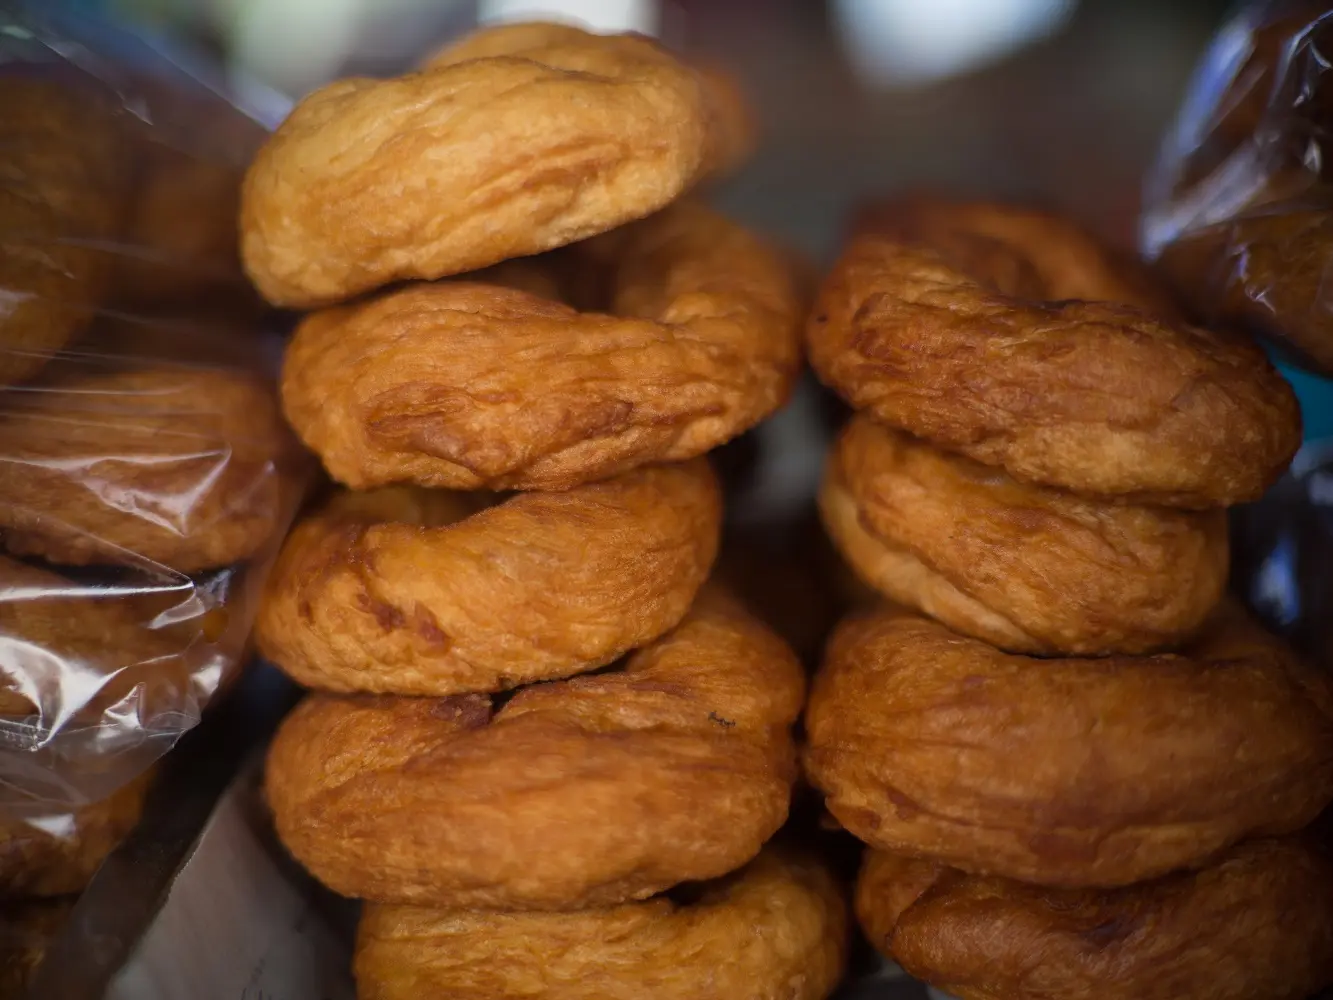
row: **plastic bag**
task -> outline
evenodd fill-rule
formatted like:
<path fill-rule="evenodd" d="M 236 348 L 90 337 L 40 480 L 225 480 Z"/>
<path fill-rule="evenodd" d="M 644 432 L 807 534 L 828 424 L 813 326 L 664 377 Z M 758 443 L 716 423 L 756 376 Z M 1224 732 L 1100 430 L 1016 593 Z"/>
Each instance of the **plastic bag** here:
<path fill-rule="evenodd" d="M 282 423 L 271 380 L 281 347 L 240 269 L 236 244 L 236 207 L 243 168 L 265 130 L 206 86 L 134 40 L 88 20 L 56 24 L 39 16 L 0 12 L 0 819 L 27 817 L 38 823 L 105 798 L 130 784 L 194 724 L 245 657 L 258 588 L 304 490 L 308 468 Z"/>
<path fill-rule="evenodd" d="M 1269 0 L 1248 5 L 1219 32 L 1199 67 L 1190 92 L 1169 134 L 1147 186 L 1140 244 L 1203 322 L 1242 325 L 1283 346 L 1298 363 L 1333 374 L 1333 137 L 1333 3 L 1304 0 Z"/>

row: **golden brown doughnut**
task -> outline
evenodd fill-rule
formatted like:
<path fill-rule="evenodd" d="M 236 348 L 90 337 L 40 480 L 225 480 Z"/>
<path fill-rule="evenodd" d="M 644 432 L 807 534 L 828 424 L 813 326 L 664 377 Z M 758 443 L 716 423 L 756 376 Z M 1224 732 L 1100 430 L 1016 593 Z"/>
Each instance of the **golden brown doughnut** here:
<path fill-rule="evenodd" d="M 842 554 L 866 582 L 896 602 L 919 609 L 959 632 L 1018 653 L 1089 655 L 1150 652 L 1181 642 L 1199 628 L 1222 597 L 1228 577 L 1227 521 L 1224 510 L 1193 511 L 1104 503 L 1059 490 L 1016 482 L 1000 470 L 934 448 L 859 414 L 850 421 L 834 448 L 819 499 L 824 523 Z"/>
<path fill-rule="evenodd" d="M 6 151 L 0 166 L 0 287 L 6 303 L 0 313 L 0 387 L 32 376 L 87 323 L 105 294 L 112 261 L 111 255 L 93 244 L 116 238 L 124 208 L 126 165 L 120 132 L 103 94 L 60 77 L 0 71 L 0 147 Z"/>
<path fill-rule="evenodd" d="M 735 120 L 701 76 L 647 39 L 634 35 L 598 36 L 564 26 L 519 25 L 486 29 L 436 58 L 428 70 L 389 80 L 348 79 L 332 83 L 303 100 L 258 154 L 244 182 L 241 215 L 242 258 L 260 292 L 276 305 L 307 307 L 328 304 L 400 279 L 443 277 L 555 248 L 614 228 L 663 208 L 736 154 Z"/>
<path fill-rule="evenodd" d="M 8 551 L 67 564 L 152 562 L 185 573 L 223 565 L 255 555 L 277 529 L 287 484 L 283 478 L 291 447 L 271 392 L 258 380 L 234 372 L 167 366 L 134 371 L 79 366 L 31 387 L 0 393 L 0 531 Z"/>
<path fill-rule="evenodd" d="M 786 817 L 795 768 L 790 725 L 799 713 L 805 678 L 793 654 L 776 636 L 718 591 L 706 589 L 678 628 L 635 653 L 620 670 L 531 686 L 499 706 L 479 694 L 440 699 L 312 694 L 283 722 L 270 751 L 265 785 L 280 837 L 299 861 L 334 891 L 364 899 L 456 909 L 578 909 L 644 898 L 683 881 L 719 877 L 750 860 Z"/>
<path fill-rule="evenodd" d="M 1003 879 L 972 876 L 925 862 L 869 851 L 855 893 L 857 915 L 871 942 L 913 975 L 962 1000 L 1303 1000 L 1333 981 L 1333 862 L 1298 839 L 1255 841 L 1232 849 L 1209 868 L 1115 890 L 1049 890 Z"/>
<path fill-rule="evenodd" d="M 71 813 L 32 819 L 11 817 L 0 820 L 0 899 L 55 896 L 82 891 L 110 852 L 115 849 L 139 820 L 152 775 L 149 771 L 124 786 L 107 798 Z"/>
<path fill-rule="evenodd" d="M 293 530 L 270 576 L 255 630 L 261 652 L 303 685 L 331 691 L 436 695 L 499 691 L 535 681 L 562 677 L 599 667 L 671 629 L 686 613 L 715 559 L 722 515 L 721 498 L 714 478 L 703 459 L 687 464 L 652 467 L 562 493 L 522 493 L 487 509 L 468 494 L 401 488 L 342 495 Z"/>
<path fill-rule="evenodd" d="M 355 966 L 359 1000 L 417 1000 L 424 997 L 448 997 L 454 1000 L 584 1000 L 590 996 L 603 1000 L 822 1000 L 836 988 L 846 963 L 848 926 L 845 900 L 831 873 L 818 861 L 770 846 L 742 871 L 704 886 L 698 899 L 680 904 L 665 897 L 608 908 L 566 913 L 492 913 L 367 904 L 359 927 Z"/>
<path fill-rule="evenodd" d="M 802 306 L 785 263 L 752 235 L 698 204 L 681 204 L 614 235 L 616 260 L 609 274 L 608 313 L 586 312 L 511 287 L 465 281 L 417 285 L 358 304 L 312 314 L 300 325 L 285 358 L 281 396 L 288 419 L 337 480 L 358 490 L 399 481 L 446 488 L 563 489 L 651 462 L 683 460 L 704 453 L 762 420 L 786 401 L 800 368 L 799 327 Z M 595 241 L 581 252 L 593 258 L 608 251 Z"/>
<path fill-rule="evenodd" d="M 73 896 L 54 899 L 25 900 L 0 904 L 0 1000 L 26 1000 L 28 983 L 41 964 L 52 942 L 65 924 L 75 902 Z"/>
<path fill-rule="evenodd" d="M 1204 331 L 1146 310 L 1137 275 L 1120 281 L 1112 262 L 1097 258 L 1091 241 L 1058 219 L 1018 209 L 939 205 L 920 211 L 925 221 L 900 237 L 886 226 L 870 227 L 855 237 L 824 283 L 806 333 L 811 360 L 820 377 L 855 407 L 939 446 L 1004 469 L 1018 480 L 1137 501 L 1203 508 L 1256 499 L 1284 470 L 1301 441 L 1299 409 L 1291 389 L 1252 342 L 1236 335 Z"/>
<path fill-rule="evenodd" d="M 827 807 L 849 832 L 876 848 L 1045 885 L 1071 887 L 1124 885 L 1186 866 L 1199 866 L 1244 837 L 1288 834 L 1308 824 L 1333 797 L 1333 678 L 1301 662 L 1281 641 L 1263 631 L 1236 605 L 1224 608 L 1215 629 L 1178 655 L 1040 660 L 1003 653 L 922 617 L 883 610 L 850 619 L 836 630 L 813 688 L 806 716 L 806 771 L 825 794 Z"/>
<path fill-rule="evenodd" d="M 97 589 L 82 587 L 61 576 L 0 556 L 0 717 L 25 718 L 36 716 L 44 729 L 62 720 L 67 726 L 80 711 L 100 712 L 112 708 L 122 720 L 158 705 L 175 707 L 189 693 L 191 660 L 187 655 L 191 638 L 151 628 L 152 617 L 137 596 L 98 595 Z"/>

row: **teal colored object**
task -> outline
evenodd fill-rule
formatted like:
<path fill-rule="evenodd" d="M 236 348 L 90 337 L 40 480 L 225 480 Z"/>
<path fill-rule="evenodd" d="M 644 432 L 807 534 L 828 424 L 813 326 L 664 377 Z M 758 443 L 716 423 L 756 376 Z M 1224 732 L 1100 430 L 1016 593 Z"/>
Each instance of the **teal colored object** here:
<path fill-rule="evenodd" d="M 1333 380 L 1316 376 L 1289 366 L 1275 359 L 1275 364 L 1293 386 L 1301 407 L 1305 441 L 1333 438 Z"/>

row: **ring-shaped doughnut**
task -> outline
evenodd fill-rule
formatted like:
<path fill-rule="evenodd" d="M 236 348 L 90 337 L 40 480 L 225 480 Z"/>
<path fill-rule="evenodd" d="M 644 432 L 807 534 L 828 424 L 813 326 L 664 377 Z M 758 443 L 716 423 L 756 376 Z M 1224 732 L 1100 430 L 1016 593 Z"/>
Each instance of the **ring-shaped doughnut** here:
<path fill-rule="evenodd" d="M 1237 607 L 1227 607 L 1215 630 L 1178 655 L 1040 660 L 1003 653 L 919 616 L 882 610 L 848 620 L 835 632 L 806 713 L 806 769 L 844 828 L 873 847 L 984 873 L 1058 887 L 1121 886 L 1183 867 L 1202 865 L 1242 838 L 1287 834 L 1308 825 L 1333 798 L 1333 678 L 1305 664 Z"/>
<path fill-rule="evenodd" d="M 1086 655 L 1151 652 L 1179 643 L 1194 633 L 1220 601 L 1229 577 L 1227 523 L 1224 510 L 1195 511 L 1102 502 L 1060 490 L 1020 483 L 999 470 L 934 448 L 862 415 L 853 416 L 835 446 L 820 494 L 821 517 L 836 546 L 862 579 L 895 602 L 921 610 L 957 631 L 1017 653 Z"/>
<path fill-rule="evenodd" d="M 331 889 L 352 897 L 452 909 L 576 909 L 642 899 L 682 882 L 718 877 L 748 862 L 785 820 L 796 767 L 790 725 L 801 710 L 804 674 L 787 646 L 725 595 L 706 589 L 678 628 L 630 657 L 623 669 L 528 687 L 500 706 L 477 694 L 440 699 L 312 694 L 283 723 L 269 753 L 266 784 L 279 835 L 295 857 Z"/>
<path fill-rule="evenodd" d="M 164 366 L 140 370 L 84 370 L 71 368 L 33 385 L 9 389 L 0 396 L 0 530 L 8 551 L 70 565 L 155 563 L 186 573 L 222 566 L 254 556 L 273 536 L 289 496 L 296 448 L 281 419 L 271 391 L 254 378 L 230 371 Z"/>
<path fill-rule="evenodd" d="M 837 883 L 822 863 L 770 846 L 742 871 L 704 887 L 696 900 L 679 903 L 665 897 L 608 908 L 565 913 L 491 913 L 366 904 L 359 926 L 355 970 L 360 1000 L 411 1000 L 432 995 L 457 1000 L 642 1000 L 823 1000 L 837 986 L 846 963 L 848 936 L 847 907 Z"/>
<path fill-rule="evenodd" d="M 882 222 L 856 235 L 824 284 L 806 331 L 811 361 L 819 376 L 854 407 L 935 444 L 1005 469 L 1016 479 L 1088 493 L 1188 507 L 1220 506 L 1256 499 L 1284 470 L 1301 442 L 1300 413 L 1292 390 L 1252 342 L 1239 336 L 1193 328 L 1166 315 L 1120 303 L 1147 304 L 1135 281 L 1113 281 L 1109 262 L 1097 267 L 1092 243 L 1067 224 L 1042 214 L 1012 209 L 925 203 L 903 206 L 901 230 Z"/>
<path fill-rule="evenodd" d="M 711 470 L 701 458 L 693 463 L 652 467 L 562 493 L 523 493 L 478 511 L 475 495 L 399 488 L 336 496 L 327 507 L 294 528 L 269 578 L 255 627 L 260 651 L 301 684 L 330 691 L 436 695 L 498 691 L 595 669 L 663 634 L 681 620 L 708 575 L 716 554 L 722 516 L 720 493 Z"/>
<path fill-rule="evenodd" d="M 1050 890 L 1003 879 L 971 876 L 933 864 L 871 851 L 865 859 L 856 892 L 856 914 L 871 943 L 913 975 L 962 1000 L 1177 1000 L 1184 997 L 1214 1000 L 1304 1000 L 1333 981 L 1333 861 L 1299 838 L 1254 841 L 1234 848 L 1207 869 L 1113 890 Z"/>
<path fill-rule="evenodd" d="M 708 175 L 730 166 L 747 144 L 733 132 L 742 124 L 729 94 L 715 94 L 707 79 L 644 37 L 631 35 L 601 36 L 564 26 L 522 25 L 487 29 L 437 57 L 426 70 L 389 80 L 350 79 L 334 82 L 303 99 L 259 152 L 244 180 L 241 213 L 241 248 L 247 272 L 272 304 L 293 307 L 323 306 L 401 279 L 434 279 L 553 249 L 642 218 L 672 202 Z"/>
<path fill-rule="evenodd" d="M 751 234 L 701 205 L 683 204 L 573 252 L 595 272 L 607 256 L 608 313 L 584 312 L 516 288 L 470 280 L 417 285 L 358 304 L 314 313 L 301 323 L 285 357 L 282 392 L 286 416 L 335 479 L 358 490 L 400 481 L 445 488 L 563 489 L 651 462 L 684 460 L 704 453 L 755 425 L 786 401 L 799 371 L 801 301 L 786 263 Z M 589 273 L 577 265 L 573 281 Z"/>

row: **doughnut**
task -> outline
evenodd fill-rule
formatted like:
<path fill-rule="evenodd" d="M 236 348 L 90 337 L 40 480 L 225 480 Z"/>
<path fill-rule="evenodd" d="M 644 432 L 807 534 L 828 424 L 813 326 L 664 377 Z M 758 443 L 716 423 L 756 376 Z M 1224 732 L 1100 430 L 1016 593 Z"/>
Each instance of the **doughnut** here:
<path fill-rule="evenodd" d="M 1325 372 L 1333 371 L 1333 321 L 1329 320 L 1324 271 L 1333 243 L 1333 212 L 1327 207 L 1275 206 L 1256 206 L 1240 217 L 1189 231 L 1164 248 L 1159 259 L 1160 268 L 1186 303 L 1207 321 L 1238 324 L 1283 343 Z"/>
<path fill-rule="evenodd" d="M 793 654 L 778 638 L 719 591 L 706 589 L 677 629 L 638 651 L 618 670 L 527 687 L 502 703 L 478 694 L 439 699 L 315 694 L 307 697 L 281 725 L 267 758 L 266 789 L 280 838 L 314 876 L 340 894 L 376 901 L 459 909 L 563 910 L 607 906 L 652 895 L 682 882 L 718 877 L 749 861 L 785 820 L 796 769 L 790 727 L 801 706 L 805 677 Z"/>
<path fill-rule="evenodd" d="M 160 711 L 174 711 L 191 691 L 191 668 L 202 666 L 202 656 L 187 656 L 188 639 L 149 626 L 153 618 L 139 595 L 110 596 L 98 588 L 81 586 L 62 576 L 0 556 L 0 719 L 36 719 L 39 727 L 73 726 L 78 713 L 93 713 L 100 723 L 108 711 L 120 725 L 151 728 L 149 717 Z"/>
<path fill-rule="evenodd" d="M 961 1000 L 1174 1000 L 1304 1000 L 1333 981 L 1333 861 L 1309 844 L 1296 838 L 1254 841 L 1232 849 L 1207 869 L 1113 890 L 1050 890 L 998 878 L 971 876 L 927 862 L 872 851 L 867 854 L 856 889 L 856 913 L 872 944 L 915 976 Z"/>
<path fill-rule="evenodd" d="M 573 252 L 581 259 L 563 263 L 554 277 L 589 285 L 604 277 L 607 312 L 583 312 L 511 284 L 465 281 L 418 284 L 364 302 L 314 313 L 301 323 L 287 351 L 281 386 L 288 421 L 336 480 L 357 490 L 399 482 L 456 489 L 564 489 L 652 462 L 682 460 L 703 454 L 759 422 L 786 401 L 800 369 L 799 325 L 803 307 L 785 261 L 750 234 L 702 206 L 687 202 Z"/>
<path fill-rule="evenodd" d="M 703 459 L 686 464 L 651 467 L 561 493 L 522 493 L 487 508 L 476 495 L 396 487 L 360 494 L 344 492 L 292 531 L 270 576 L 255 629 L 260 652 L 300 683 L 322 690 L 435 696 L 504 690 L 535 681 L 564 677 L 602 666 L 671 629 L 686 613 L 715 559 L 722 516 L 721 498 L 712 474 Z"/>
<path fill-rule="evenodd" d="M 1150 307 L 1135 276 L 1118 280 L 1111 260 L 1099 260 L 1089 240 L 1058 219 L 1014 208 L 937 204 L 903 208 L 903 227 L 868 226 L 853 239 L 819 292 L 806 335 L 812 364 L 821 379 L 860 411 L 948 450 L 1005 470 L 1017 480 L 1127 500 L 1199 508 L 1255 500 L 1284 472 L 1301 441 L 1300 414 L 1293 392 L 1253 342 L 1234 334 L 1198 330 Z"/>
<path fill-rule="evenodd" d="M 73 908 L 74 898 L 67 897 L 55 899 L 40 899 L 9 903 L 0 908 L 0 1000 L 26 1000 L 29 982 L 43 961 L 50 946 L 63 927 Z"/>
<path fill-rule="evenodd" d="M 729 97 L 646 38 L 632 35 L 600 36 L 563 26 L 521 25 L 486 29 L 437 57 L 426 70 L 389 80 L 350 79 L 334 82 L 305 98 L 260 150 L 243 182 L 240 223 L 242 260 L 259 291 L 275 306 L 324 306 L 401 279 L 436 279 L 565 245 L 639 219 L 669 204 L 710 174 L 727 168 L 745 146 Z"/>
<path fill-rule="evenodd" d="M 591 996 L 604 1000 L 824 1000 L 837 986 L 846 963 L 848 934 L 846 904 L 835 880 L 821 862 L 770 846 L 742 871 L 700 888 L 697 898 L 679 901 L 668 897 L 570 913 L 499 913 L 366 904 L 359 927 L 354 966 L 359 1000 L 417 1000 L 422 997 L 449 997 L 455 1000 L 582 1000 Z"/>
<path fill-rule="evenodd" d="M 8 817 L 0 821 L 0 899 L 58 896 L 83 890 L 106 858 L 138 822 L 153 772 L 147 772 L 104 799 L 67 814 L 32 817 Z"/>
<path fill-rule="evenodd" d="M 4 547 L 16 555 L 37 556 L 62 564 L 157 564 L 185 573 L 221 566 L 256 555 L 278 527 L 285 493 L 291 490 L 284 474 L 292 452 L 272 394 L 257 380 L 232 372 L 182 367 L 161 367 L 130 371 L 80 366 L 33 386 L 0 394 L 0 531 Z"/>
<path fill-rule="evenodd" d="M 1032 658 L 1004 653 L 922 617 L 883 609 L 844 621 L 831 640 L 806 713 L 806 769 L 842 827 L 873 847 L 969 870 L 1058 887 L 1120 886 L 1207 861 L 1243 838 L 1291 833 L 1304 827 L 1333 799 L 1333 678 L 1299 660 L 1281 641 L 1263 631 L 1237 606 L 1224 607 L 1213 630 L 1178 654 L 1079 660 Z"/>
<path fill-rule="evenodd" d="M 1013 652 L 1090 655 L 1150 652 L 1179 643 L 1198 629 L 1221 599 L 1228 579 L 1227 519 L 1224 510 L 1190 511 L 1158 507 L 1108 504 L 1063 491 L 1017 482 L 998 469 L 937 450 L 861 414 L 849 421 L 835 447 L 820 494 L 821 513 L 830 536 L 860 577 L 892 600 L 922 611 L 956 630 Z"/>

